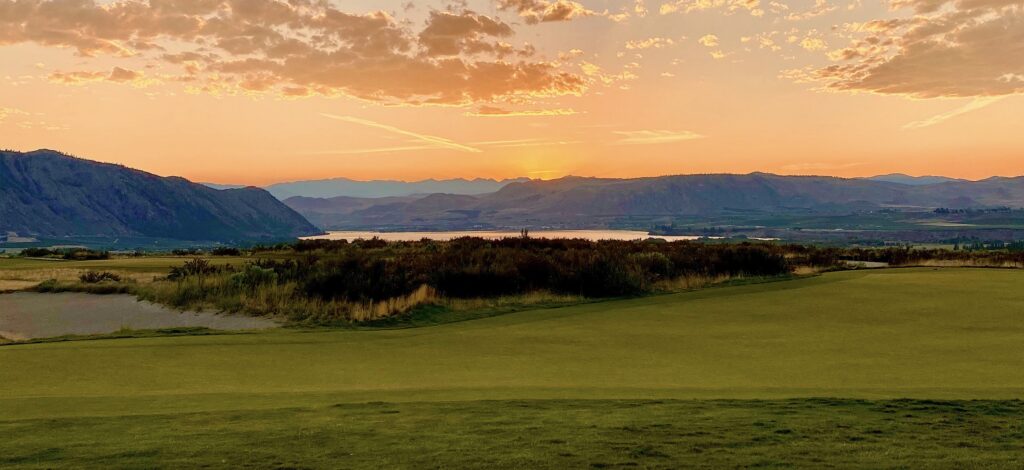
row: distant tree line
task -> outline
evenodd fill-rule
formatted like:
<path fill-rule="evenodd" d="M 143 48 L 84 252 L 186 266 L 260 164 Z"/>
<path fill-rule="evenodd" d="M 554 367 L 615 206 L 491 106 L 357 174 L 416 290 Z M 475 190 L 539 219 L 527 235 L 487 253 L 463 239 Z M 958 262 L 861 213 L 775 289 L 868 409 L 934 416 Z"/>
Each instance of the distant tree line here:
<path fill-rule="evenodd" d="M 952 214 L 975 214 L 998 213 L 1009 213 L 1013 212 L 1013 208 L 1006 206 L 1000 206 L 1002 207 L 988 208 L 938 208 L 934 210 L 935 214 L 945 215 Z"/>
<path fill-rule="evenodd" d="M 56 258 L 68 260 L 95 260 L 110 259 L 110 253 L 106 251 L 88 249 L 84 248 L 27 248 L 20 251 L 20 255 L 24 257 L 41 258 Z"/>

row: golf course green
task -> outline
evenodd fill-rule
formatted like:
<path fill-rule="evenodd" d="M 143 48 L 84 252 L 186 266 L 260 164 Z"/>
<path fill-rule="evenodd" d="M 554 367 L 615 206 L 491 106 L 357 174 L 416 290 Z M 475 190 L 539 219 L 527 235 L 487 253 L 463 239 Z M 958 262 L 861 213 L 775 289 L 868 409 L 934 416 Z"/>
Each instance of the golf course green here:
<path fill-rule="evenodd" d="M 980 467 L 1002 467 L 1024 450 L 1024 338 L 1024 270 L 931 268 L 835 272 L 809 278 L 529 311 L 430 327 L 384 330 L 277 330 L 246 334 L 138 338 L 6 345 L 0 352 L 0 465 L 44 468 L 94 466 L 164 467 L 196 466 L 317 467 L 513 467 L 745 465 L 786 466 L 942 467 L 957 463 Z"/>

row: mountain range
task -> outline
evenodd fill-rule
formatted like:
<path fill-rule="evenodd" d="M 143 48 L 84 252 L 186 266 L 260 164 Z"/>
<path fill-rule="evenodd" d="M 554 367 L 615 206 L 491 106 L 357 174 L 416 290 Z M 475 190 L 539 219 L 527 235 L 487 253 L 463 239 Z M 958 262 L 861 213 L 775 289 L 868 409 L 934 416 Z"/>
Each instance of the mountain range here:
<path fill-rule="evenodd" d="M 262 189 L 248 188 L 217 190 L 176 177 L 163 177 L 117 165 L 84 160 L 51 150 L 26 152 L 0 151 L 0 233 L 10 232 L 39 237 L 147 237 L 199 241 L 238 241 L 284 239 L 319 233 L 317 229 L 300 215 Z"/>
<path fill-rule="evenodd" d="M 495 192 L 510 183 L 530 181 L 527 177 L 501 180 L 479 178 L 475 179 L 465 179 L 461 178 L 438 180 L 432 179 L 410 182 L 391 180 L 381 180 L 361 181 L 344 178 L 333 178 L 331 179 L 300 181 L 272 184 L 264 188 L 281 201 L 296 196 L 320 198 L 347 197 L 370 198 L 419 196 L 440 193 L 466 195 L 478 195 Z M 206 185 L 216 189 L 227 189 L 238 188 L 243 186 L 206 183 Z"/>
<path fill-rule="evenodd" d="M 280 200 L 286 200 L 294 197 L 317 198 L 325 199 L 334 198 L 384 198 L 417 196 L 421 197 L 432 194 L 481 195 L 496 192 L 509 184 L 528 182 L 532 179 L 521 177 L 500 180 L 479 178 L 475 179 L 430 179 L 410 182 L 393 180 L 370 180 L 364 181 L 341 178 L 299 181 L 273 184 L 264 188 Z M 958 181 L 967 181 L 940 176 L 913 176 L 896 173 L 859 179 L 903 184 L 916 186 Z M 202 183 L 214 189 L 238 189 L 246 186 L 209 183 Z"/>
<path fill-rule="evenodd" d="M 435 194 L 424 196 L 373 198 L 338 197 L 332 198 L 291 197 L 284 202 L 323 229 L 475 229 L 521 227 L 595 228 L 621 225 L 631 220 L 687 216 L 693 217 L 740 213 L 761 214 L 835 214 L 876 210 L 930 210 L 941 207 L 964 208 L 1024 206 L 1024 178 L 992 178 L 980 181 L 951 181 L 923 184 L 814 176 L 783 176 L 761 173 L 743 175 L 727 174 L 687 175 L 629 179 L 613 179 L 570 177 L 545 181 L 535 180 L 508 184 L 496 192 L 480 195 Z"/>
<path fill-rule="evenodd" d="M 325 197 L 292 196 L 281 202 L 267 190 L 253 187 L 217 189 L 176 177 L 163 177 L 117 165 L 87 161 L 47 149 L 29 152 L 0 151 L 0 232 L 20 237 L 142 237 L 221 242 L 286 239 L 319 233 L 320 229 L 351 230 L 437 230 L 458 229 L 651 227 L 684 219 L 706 221 L 718 216 L 760 218 L 788 215 L 837 215 L 884 211 L 921 212 L 940 208 L 963 209 L 1024 207 L 1024 178 L 995 177 L 979 181 L 888 175 L 870 178 L 846 178 L 815 176 L 782 176 L 764 173 L 683 175 L 626 179 L 569 177 L 552 180 L 427 180 L 422 182 L 327 180 L 276 185 L 309 192 L 367 194 L 378 197 L 341 196 Z"/>

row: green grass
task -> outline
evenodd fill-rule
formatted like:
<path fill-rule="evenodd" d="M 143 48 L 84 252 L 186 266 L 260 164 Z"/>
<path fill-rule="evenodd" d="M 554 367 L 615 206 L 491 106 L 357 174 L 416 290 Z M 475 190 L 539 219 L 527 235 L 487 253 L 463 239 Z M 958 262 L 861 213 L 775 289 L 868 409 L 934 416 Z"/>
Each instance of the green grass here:
<path fill-rule="evenodd" d="M 221 467 L 238 468 L 672 468 L 697 465 L 716 468 L 751 467 L 973 468 L 1016 468 L 1024 439 L 1024 402 L 979 402 L 811 400 L 747 401 L 556 400 L 338 404 L 304 408 L 88 418 L 0 421 L 0 467 L 179 468 Z"/>
<path fill-rule="evenodd" d="M 1000 467 L 1023 448 L 1021 403 L 1009 400 L 1024 397 L 1024 271 L 956 268 L 878 270 L 829 273 L 818 277 L 531 311 L 428 327 L 372 331 L 276 331 L 258 334 L 138 338 L 1 346 L 0 354 L 0 435 L 18 437 L 0 442 L 0 466 L 177 466 L 192 459 L 218 466 L 364 466 L 457 467 L 472 464 L 524 467 L 635 463 L 642 466 L 714 465 L 822 466 L 814 457 L 834 465 L 948 467 L 963 462 Z M 884 401 L 901 398 L 956 400 L 988 399 L 1000 402 L 928 404 Z M 862 399 L 831 404 L 811 397 Z M 754 423 L 771 421 L 773 432 L 762 432 Z M 886 406 L 924 408 L 887 413 Z M 634 400 L 669 400 L 662 404 L 636 404 Z"/>

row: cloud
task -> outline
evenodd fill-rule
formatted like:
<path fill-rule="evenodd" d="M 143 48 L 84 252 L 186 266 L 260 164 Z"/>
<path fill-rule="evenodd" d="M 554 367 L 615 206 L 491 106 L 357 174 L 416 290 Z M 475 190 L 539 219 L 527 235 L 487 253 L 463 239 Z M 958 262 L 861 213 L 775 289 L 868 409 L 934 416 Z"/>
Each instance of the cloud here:
<path fill-rule="evenodd" d="M 466 116 L 487 117 L 528 117 L 551 116 L 566 116 L 578 114 L 575 110 L 564 108 L 532 110 L 508 110 L 497 107 L 485 105 L 478 107 L 476 111 L 464 113 Z"/>
<path fill-rule="evenodd" d="M 717 47 L 719 44 L 719 39 L 716 35 L 712 34 L 707 34 L 699 39 L 698 42 L 703 45 L 707 47 Z"/>
<path fill-rule="evenodd" d="M 815 5 L 808 10 L 799 13 L 795 12 L 791 13 L 786 16 L 786 19 L 792 21 L 801 21 L 822 16 L 838 9 L 838 6 L 829 4 L 827 0 L 815 0 Z"/>
<path fill-rule="evenodd" d="M 38 119 L 43 113 L 30 113 L 20 109 L 7 107 L 0 107 L 0 125 L 14 125 L 23 129 L 39 129 L 51 131 L 67 130 L 66 126 L 49 123 Z M 31 120 L 34 116 L 37 120 L 36 121 Z"/>
<path fill-rule="evenodd" d="M 644 40 L 630 40 L 625 45 L 625 49 L 636 50 L 640 50 L 652 48 L 661 48 L 670 46 L 674 44 L 674 40 L 670 38 L 654 37 L 643 39 Z"/>
<path fill-rule="evenodd" d="M 804 79 L 823 82 L 828 89 L 847 91 L 864 91 L 885 94 L 898 94 L 920 98 L 998 96 L 1024 92 L 1024 82 L 1013 78 L 1024 74 L 1024 6 L 1020 1 L 996 0 L 963 0 L 952 2 L 944 0 L 898 0 L 893 6 L 914 8 L 918 12 L 937 12 L 911 18 L 870 22 L 852 30 L 856 36 L 848 47 L 830 52 L 829 57 L 841 63 L 813 70 L 804 75 Z"/>
<path fill-rule="evenodd" d="M 616 131 L 613 133 L 623 137 L 614 143 L 625 145 L 642 145 L 671 143 L 684 141 L 704 138 L 705 136 L 689 131 L 649 130 L 640 130 L 636 131 Z"/>
<path fill-rule="evenodd" d="M 466 152 L 475 153 L 481 153 L 480 149 L 460 144 L 445 138 L 412 132 L 388 125 L 372 121 L 350 116 L 340 116 L 326 113 L 322 113 L 322 116 L 332 119 L 379 129 L 396 134 L 412 138 L 414 140 L 435 148 L 444 148 Z M 398 147 L 407 151 L 410 147 Z"/>
<path fill-rule="evenodd" d="M 566 21 L 581 17 L 598 15 L 600 14 L 588 9 L 578 2 L 570 0 L 498 0 L 498 8 L 504 10 L 513 10 L 529 24 L 535 24 L 543 22 L 549 22 Z"/>
<path fill-rule="evenodd" d="M 924 120 L 909 122 L 902 127 L 905 129 L 916 129 L 928 127 L 935 125 L 964 114 L 984 108 L 1005 98 L 1004 97 L 992 97 L 976 98 L 964 105 L 953 110 L 933 116 Z"/>
<path fill-rule="evenodd" d="M 514 35 L 512 27 L 496 19 L 470 12 L 461 14 L 433 11 L 430 15 L 428 25 L 419 35 L 419 41 L 428 54 L 436 56 L 453 56 L 465 53 L 474 54 L 485 52 L 503 54 L 512 53 L 512 46 L 502 43 L 493 43 L 486 39 L 490 37 L 503 38 Z"/>
<path fill-rule="evenodd" d="M 355 149 L 333 150 L 316 152 L 312 155 L 356 155 L 382 153 L 392 153 L 410 151 L 442 150 L 442 147 L 430 145 L 412 145 L 408 146 L 401 146 L 385 147 L 361 149 Z"/>
<path fill-rule="evenodd" d="M 51 82 L 69 85 L 77 85 L 92 82 L 106 80 L 109 75 L 108 73 L 100 72 L 78 71 L 74 71 L 72 72 L 55 72 L 50 74 L 48 78 Z"/>
<path fill-rule="evenodd" d="M 28 113 L 22 110 L 14 108 L 4 107 L 0 107 L 0 123 L 10 116 L 23 115 L 27 115 Z"/>
<path fill-rule="evenodd" d="M 495 148 L 513 148 L 562 145 L 572 145 L 586 143 L 583 141 L 556 141 L 532 138 L 526 139 L 504 140 L 492 141 L 474 142 L 473 145 Z"/>
<path fill-rule="evenodd" d="M 92 82 L 104 82 L 123 83 L 130 84 L 136 87 L 143 88 L 159 83 L 159 80 L 145 77 L 145 73 L 119 67 L 115 67 L 109 72 L 85 71 L 57 72 L 52 73 L 47 77 L 51 82 L 68 85 L 80 85 Z"/>
<path fill-rule="evenodd" d="M 800 43 L 802 48 L 808 51 L 820 51 L 828 49 L 828 47 L 824 40 L 817 38 L 805 37 Z"/>
<path fill-rule="evenodd" d="M 726 13 L 730 14 L 737 11 L 746 10 L 753 16 L 759 17 L 764 15 L 764 10 L 760 8 L 760 0 L 675 0 L 675 1 L 663 3 L 659 8 L 659 14 L 664 15 L 670 14 L 678 12 L 685 13 L 717 9 L 725 9 Z"/>
<path fill-rule="evenodd" d="M 216 93 L 255 92 L 277 93 L 304 90 L 306 94 L 343 95 L 386 103 L 411 105 L 432 104 L 459 105 L 500 100 L 520 100 L 580 94 L 587 90 L 584 78 L 561 69 L 561 63 L 532 59 L 532 47 L 517 47 L 507 43 L 515 31 L 502 21 L 466 10 L 431 13 L 421 31 L 383 11 L 350 15 L 324 0 L 125 0 L 111 3 L 104 0 L 0 0 L 0 45 L 27 43 L 69 48 L 84 57 L 103 55 L 159 60 L 180 70 L 173 80 L 189 84 L 190 91 Z M 80 74 L 62 78 L 81 81 L 90 77 Z M 561 7 L 552 3 L 552 15 L 558 16 Z"/>
<path fill-rule="evenodd" d="M 609 86 L 619 83 L 620 87 L 625 86 L 621 83 L 635 80 L 639 77 L 628 69 L 618 73 L 609 73 L 605 71 L 598 65 L 584 61 L 580 65 L 584 75 L 590 79 Z"/>

